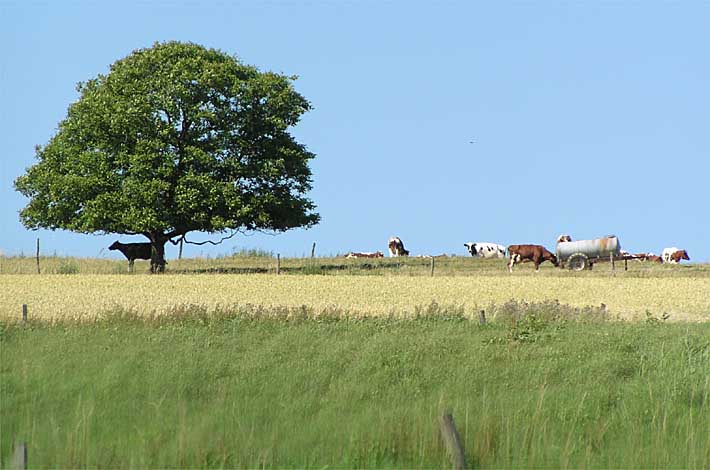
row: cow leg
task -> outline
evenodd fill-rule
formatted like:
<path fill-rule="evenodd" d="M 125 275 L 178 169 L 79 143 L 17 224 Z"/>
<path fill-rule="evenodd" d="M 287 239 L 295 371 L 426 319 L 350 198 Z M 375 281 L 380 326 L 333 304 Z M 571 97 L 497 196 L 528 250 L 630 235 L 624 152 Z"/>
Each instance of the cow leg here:
<path fill-rule="evenodd" d="M 535 268 L 535 272 L 539 272 L 540 260 L 539 258 L 535 257 L 534 256 L 533 260 Z"/>
<path fill-rule="evenodd" d="M 133 272 L 134 263 L 134 259 L 129 259 L 128 268 L 128 272 L 131 273 Z"/>
<path fill-rule="evenodd" d="M 515 264 L 516 264 L 518 255 L 511 255 L 508 265 L 508 270 L 511 274 L 512 273 L 512 269 Z"/>

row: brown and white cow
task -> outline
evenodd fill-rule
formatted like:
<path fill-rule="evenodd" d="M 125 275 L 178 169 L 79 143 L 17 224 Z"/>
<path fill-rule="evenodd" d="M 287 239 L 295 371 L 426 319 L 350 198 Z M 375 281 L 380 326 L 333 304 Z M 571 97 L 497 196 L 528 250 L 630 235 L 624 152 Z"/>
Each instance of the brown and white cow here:
<path fill-rule="evenodd" d="M 690 260 L 690 259 L 686 250 L 682 250 L 676 247 L 672 247 L 668 248 L 665 248 L 662 253 L 662 258 L 664 263 L 678 264 L 682 260 Z"/>
<path fill-rule="evenodd" d="M 535 271 L 539 272 L 539 265 L 546 260 L 551 262 L 554 266 L 558 266 L 557 256 L 550 252 L 544 247 L 540 245 L 523 244 L 521 245 L 511 245 L 507 248 L 510 258 L 508 265 L 509 272 L 512 273 L 512 269 L 515 264 L 527 261 L 532 261 L 535 266 Z"/>
<path fill-rule="evenodd" d="M 388 241 L 388 246 L 389 252 L 391 257 L 405 256 L 409 256 L 409 251 L 405 249 L 404 245 L 402 241 L 399 237 L 390 237 Z"/>
<path fill-rule="evenodd" d="M 661 253 L 661 257 L 664 263 L 678 264 L 682 259 L 690 261 L 690 256 L 688 256 L 688 252 L 677 247 L 673 246 L 673 247 L 663 249 L 663 253 Z"/>
<path fill-rule="evenodd" d="M 351 252 L 349 253 L 344 257 L 349 258 L 383 258 L 384 256 L 383 252 L 378 251 L 376 252 Z"/>
<path fill-rule="evenodd" d="M 571 236 L 570 236 L 566 234 L 563 234 L 557 237 L 557 243 L 566 242 L 571 242 L 572 240 Z"/>

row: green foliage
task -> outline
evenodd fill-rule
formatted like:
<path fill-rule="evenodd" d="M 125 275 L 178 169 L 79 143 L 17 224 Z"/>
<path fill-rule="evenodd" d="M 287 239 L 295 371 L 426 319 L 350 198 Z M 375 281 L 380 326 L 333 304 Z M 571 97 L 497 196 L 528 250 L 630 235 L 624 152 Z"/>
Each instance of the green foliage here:
<path fill-rule="evenodd" d="M 451 466 L 439 435 L 437 416 L 444 409 L 452 411 L 471 468 L 703 468 L 710 459 L 710 442 L 707 435 L 710 389 L 710 324 L 662 324 L 564 321 L 551 341 L 491 343 L 490 339 L 509 333 L 507 322 L 483 325 L 457 318 L 457 311 L 432 304 L 423 311 L 439 312 L 445 319 L 426 314 L 414 320 L 391 318 L 350 319 L 334 313 L 323 317 L 308 309 L 269 309 L 249 307 L 213 314 L 196 307 L 186 307 L 170 316 L 138 316 L 136 312 L 117 311 L 110 318 L 86 324 L 65 321 L 54 324 L 1 324 L 0 400 L 3 410 L 0 458 L 9 458 L 13 439 L 27 440 L 32 467 L 248 468 L 445 468 Z M 548 331 L 561 321 L 521 311 L 531 333 Z"/>
<path fill-rule="evenodd" d="M 166 42 L 136 51 L 111 65 L 109 73 L 78 84 L 79 99 L 71 105 L 57 132 L 46 145 L 36 147 L 37 163 L 15 181 L 15 188 L 31 201 L 20 213 L 21 222 L 28 228 L 66 229 L 86 233 L 143 234 L 156 243 L 193 231 L 258 230 L 279 231 L 316 224 L 320 217 L 312 211 L 315 205 L 303 195 L 311 189 L 311 173 L 307 162 L 315 156 L 288 133 L 310 107 L 309 102 L 292 88 L 295 77 L 260 71 L 220 51 L 190 43 Z"/>

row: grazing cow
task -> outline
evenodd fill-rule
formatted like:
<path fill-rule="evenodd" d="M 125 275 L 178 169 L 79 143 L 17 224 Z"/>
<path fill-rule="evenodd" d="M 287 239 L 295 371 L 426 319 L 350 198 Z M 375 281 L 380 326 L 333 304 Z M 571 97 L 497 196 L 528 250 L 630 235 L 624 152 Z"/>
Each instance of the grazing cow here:
<path fill-rule="evenodd" d="M 399 237 L 390 237 L 388 242 L 388 246 L 389 252 L 391 257 L 405 256 L 409 256 L 409 251 L 405 249 L 404 245 L 402 241 Z"/>
<path fill-rule="evenodd" d="M 124 244 L 116 241 L 109 247 L 109 250 L 120 250 L 129 261 L 128 271 L 132 273 L 135 259 L 151 259 L 151 243 L 128 243 Z"/>
<path fill-rule="evenodd" d="M 662 251 L 662 258 L 664 263 L 678 264 L 682 260 L 690 260 L 690 259 L 686 250 L 682 250 L 676 247 L 672 247 L 666 248 Z"/>
<path fill-rule="evenodd" d="M 484 258 L 505 258 L 505 247 L 499 244 L 484 242 L 472 242 L 468 243 L 464 243 L 464 245 L 468 250 L 471 255 Z"/>
<path fill-rule="evenodd" d="M 384 256 L 382 252 L 378 251 L 376 252 L 351 252 L 349 253 L 344 257 L 349 258 L 383 258 Z"/>
<path fill-rule="evenodd" d="M 570 236 L 566 234 L 563 234 L 557 237 L 557 243 L 566 242 L 571 242 L 572 240 L 571 236 Z"/>
<path fill-rule="evenodd" d="M 546 260 L 550 261 L 556 267 L 559 265 L 557 257 L 541 245 L 524 244 L 522 245 L 511 245 L 507 248 L 510 258 L 508 265 L 509 272 L 512 273 L 512 269 L 515 264 L 526 261 L 532 261 L 535 266 L 535 271 L 539 272 L 539 265 Z"/>

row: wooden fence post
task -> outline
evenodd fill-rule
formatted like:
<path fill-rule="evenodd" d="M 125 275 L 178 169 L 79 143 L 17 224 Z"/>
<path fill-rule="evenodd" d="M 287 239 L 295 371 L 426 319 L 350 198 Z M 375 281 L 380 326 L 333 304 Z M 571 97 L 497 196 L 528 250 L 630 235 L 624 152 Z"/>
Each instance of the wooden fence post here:
<path fill-rule="evenodd" d="M 486 321 L 485 311 L 483 310 L 482 309 L 479 313 L 479 318 L 480 324 L 486 324 L 487 320 Z"/>
<path fill-rule="evenodd" d="M 276 274 L 279 275 L 280 273 L 280 254 L 277 254 L 277 259 Z"/>
<path fill-rule="evenodd" d="M 610 260 L 612 268 L 612 274 L 615 275 L 615 261 L 613 253 L 611 254 L 610 255 Z"/>
<path fill-rule="evenodd" d="M 452 415 L 449 413 L 445 413 L 440 416 L 439 421 L 441 434 L 448 452 L 452 461 L 453 469 L 458 470 L 466 469 L 465 455 L 460 436 L 455 427 Z"/>
<path fill-rule="evenodd" d="M 37 238 L 36 245 L 36 260 L 37 270 L 37 274 L 40 274 L 40 240 L 41 239 Z"/>
<path fill-rule="evenodd" d="M 18 470 L 27 470 L 27 446 L 25 442 L 22 442 L 15 445 L 14 453 L 12 463 L 12 468 Z"/>
<path fill-rule="evenodd" d="M 311 258 L 314 258 L 315 252 L 316 242 L 313 242 L 312 247 L 311 254 Z"/>
<path fill-rule="evenodd" d="M 180 239 L 179 249 L 179 253 L 178 258 L 180 261 L 182 257 L 183 247 L 184 237 Z"/>
<path fill-rule="evenodd" d="M 28 308 L 27 304 L 23 304 L 22 307 L 22 317 L 23 323 L 27 322 L 28 316 Z"/>
<path fill-rule="evenodd" d="M 434 274 L 434 265 L 435 263 L 434 258 L 432 255 L 431 262 L 430 270 L 430 274 L 433 278 Z"/>

